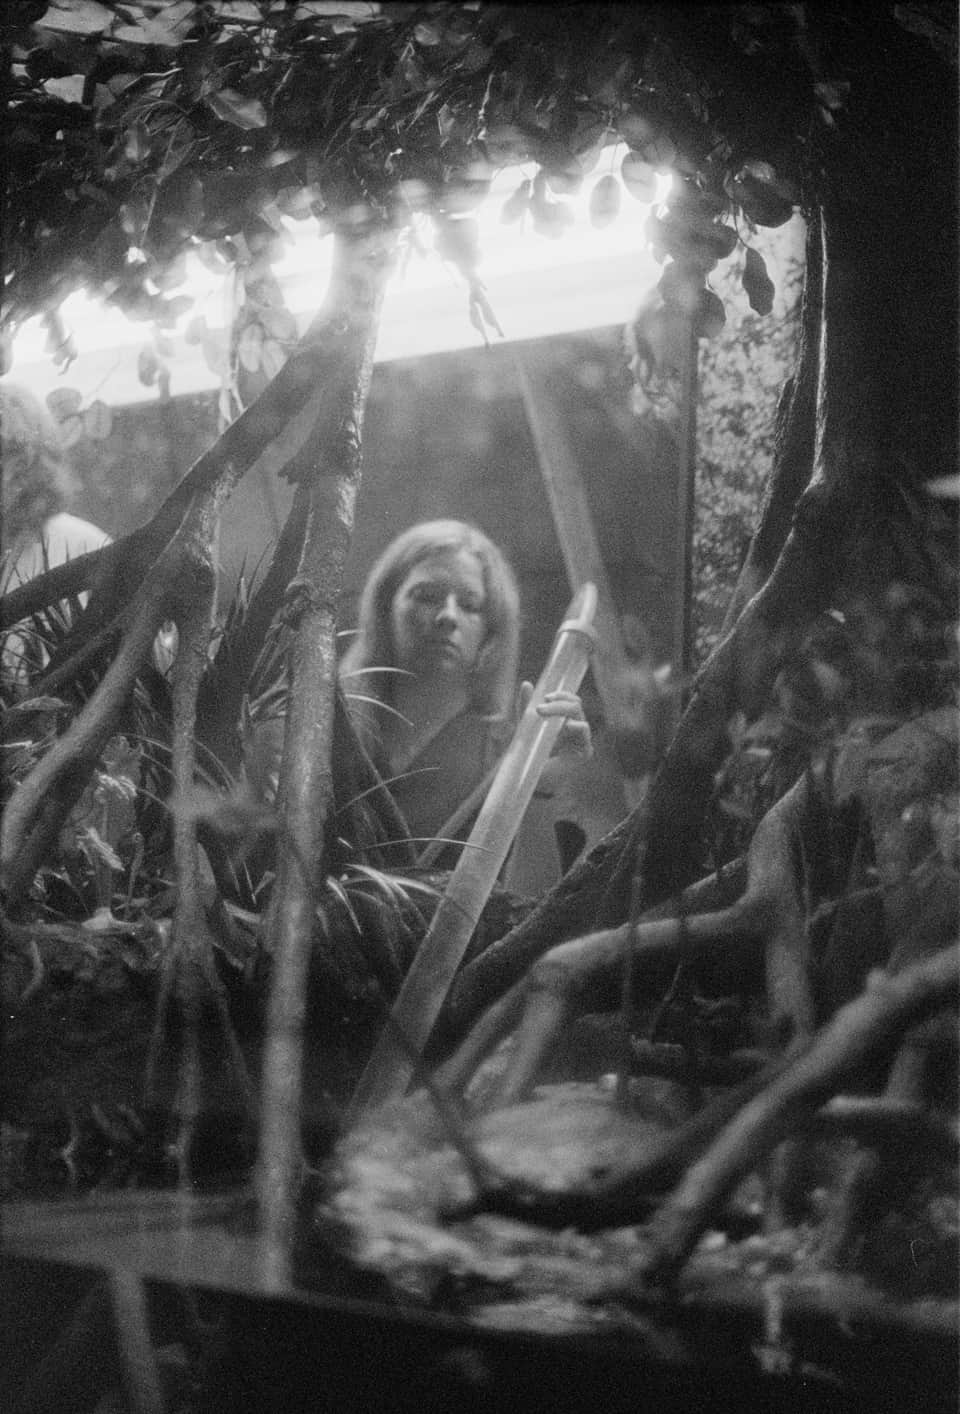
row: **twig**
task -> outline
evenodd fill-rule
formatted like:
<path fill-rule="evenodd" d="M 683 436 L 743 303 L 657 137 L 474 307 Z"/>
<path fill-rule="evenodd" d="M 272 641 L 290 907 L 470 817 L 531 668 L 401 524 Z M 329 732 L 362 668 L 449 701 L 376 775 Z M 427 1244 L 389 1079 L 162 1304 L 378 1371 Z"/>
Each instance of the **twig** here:
<path fill-rule="evenodd" d="M 667 1280 L 674 1276 L 693 1249 L 720 1202 L 742 1176 L 752 1169 L 848 1076 L 857 1069 L 892 1052 L 907 1027 L 956 999 L 958 991 L 957 947 L 951 946 L 895 975 L 873 974 L 861 996 L 840 1009 L 793 1063 L 760 1092 L 723 1131 L 710 1150 L 690 1168 L 650 1223 L 650 1253 L 637 1265 L 637 1280 Z"/>
<path fill-rule="evenodd" d="M 922 1104 L 898 1101 L 887 1097 L 837 1096 L 812 1116 L 809 1123 L 810 1130 L 818 1136 L 855 1135 L 862 1143 L 898 1148 L 905 1143 L 931 1151 L 948 1162 L 956 1162 L 960 1148 L 960 1124 L 955 1116 L 931 1111 Z"/>

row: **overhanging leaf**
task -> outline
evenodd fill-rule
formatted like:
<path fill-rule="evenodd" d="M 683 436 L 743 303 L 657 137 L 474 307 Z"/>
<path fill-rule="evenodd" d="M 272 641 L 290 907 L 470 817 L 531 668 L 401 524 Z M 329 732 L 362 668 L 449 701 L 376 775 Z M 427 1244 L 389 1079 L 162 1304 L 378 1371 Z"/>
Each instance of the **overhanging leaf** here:
<path fill-rule="evenodd" d="M 81 416 L 74 414 L 64 419 L 60 425 L 60 438 L 64 447 L 69 448 L 75 445 L 80 439 L 83 434 L 84 423 Z"/>
<path fill-rule="evenodd" d="M 220 0 L 214 7 L 219 18 L 232 19 L 244 22 L 260 23 L 263 18 L 259 6 L 252 0 Z"/>
<path fill-rule="evenodd" d="M 76 388 L 58 388 L 51 391 L 46 398 L 48 408 L 56 421 L 61 422 L 71 415 L 78 413 L 82 404 L 82 395 Z"/>
<path fill-rule="evenodd" d="M 92 34 L 101 33 L 109 28 L 115 18 L 113 12 L 106 6 L 93 0 L 55 0 L 49 6 L 38 23 L 41 28 L 79 34 Z"/>
<path fill-rule="evenodd" d="M 260 355 L 261 369 L 270 380 L 277 376 L 287 360 L 287 351 L 276 339 L 266 338 L 263 342 Z"/>
<path fill-rule="evenodd" d="M 44 315 L 44 324 L 47 330 L 46 347 L 56 365 L 64 372 L 77 357 L 77 348 L 72 332 L 68 329 L 59 310 Z"/>
<path fill-rule="evenodd" d="M 357 3 L 353 0 L 300 0 L 294 12 L 294 20 L 298 22 L 311 18 L 317 18 L 348 22 L 356 24 L 372 21 L 378 17 L 381 7 L 379 3 Z"/>
<path fill-rule="evenodd" d="M 4 710 L 4 719 L 9 721 L 22 716 L 28 716 L 33 714 L 55 712 L 68 710 L 67 704 L 59 698 L 41 695 L 19 702 L 12 704 Z"/>
<path fill-rule="evenodd" d="M 82 102 L 85 84 L 85 77 L 81 74 L 73 74 L 64 77 L 52 78 L 45 81 L 43 86 L 47 93 L 66 102 L 78 104 Z"/>
<path fill-rule="evenodd" d="M 608 173 L 600 178 L 591 191 L 589 206 L 589 217 L 592 225 L 597 228 L 602 228 L 613 222 L 619 214 L 621 202 L 621 186 L 615 175 Z"/>
<path fill-rule="evenodd" d="M 121 871 L 123 867 L 121 860 L 112 847 L 104 840 L 95 827 L 87 826 L 77 835 L 77 843 L 93 864 L 98 860 L 106 864 L 114 870 Z"/>
<path fill-rule="evenodd" d="M 214 113 L 224 121 L 245 130 L 265 127 L 268 120 L 264 106 L 258 98 L 244 96 L 235 90 L 225 88 L 208 96 L 207 103 Z"/>
<path fill-rule="evenodd" d="M 258 323 L 250 323 L 243 330 L 238 341 L 237 354 L 240 363 L 247 371 L 256 372 L 261 366 L 261 356 L 264 339 L 263 327 Z"/>
<path fill-rule="evenodd" d="M 146 346 L 139 352 L 137 368 L 139 381 L 146 386 L 152 386 L 156 380 L 160 365 L 155 352 L 152 347 Z"/>
<path fill-rule="evenodd" d="M 150 145 L 149 137 L 144 124 L 140 122 L 134 122 L 127 131 L 124 137 L 123 152 L 128 161 L 135 165 L 144 161 L 149 153 Z"/>
<path fill-rule="evenodd" d="M 163 5 L 154 13 L 140 19 L 134 24 L 121 25 L 113 31 L 112 38 L 122 42 L 177 48 L 183 43 L 195 17 L 198 6 L 191 0 L 172 0 L 172 3 Z"/>
<path fill-rule="evenodd" d="M 286 307 L 277 308 L 264 308 L 260 313 L 260 321 L 269 335 L 275 339 L 282 341 L 295 341 L 298 334 L 296 319 Z"/>
<path fill-rule="evenodd" d="M 639 152 L 627 152 L 620 167 L 624 186 L 634 199 L 647 203 L 652 202 L 655 198 L 659 182 L 657 168 Z"/>
<path fill-rule="evenodd" d="M 770 314 L 773 304 L 775 288 L 769 277 L 763 257 L 752 247 L 747 247 L 745 262 L 742 278 L 742 285 L 752 309 L 760 315 Z"/>

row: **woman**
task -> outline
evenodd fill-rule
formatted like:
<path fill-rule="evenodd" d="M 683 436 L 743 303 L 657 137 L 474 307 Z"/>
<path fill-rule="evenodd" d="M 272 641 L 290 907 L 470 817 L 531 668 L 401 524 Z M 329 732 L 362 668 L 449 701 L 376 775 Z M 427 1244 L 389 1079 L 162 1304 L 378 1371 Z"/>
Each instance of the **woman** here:
<path fill-rule="evenodd" d="M 511 738 L 517 704 L 516 679 L 519 633 L 519 605 L 515 577 L 497 547 L 474 526 L 455 520 L 436 520 L 415 525 L 396 538 L 372 568 L 360 599 L 358 631 L 341 664 L 341 680 L 365 744 L 389 785 L 415 839 L 425 841 L 441 835 L 448 821 L 489 773 Z M 539 708 L 541 715 L 567 718 L 566 750 L 589 756 L 590 735 L 577 694 L 553 693 Z M 533 687 L 523 684 L 519 705 L 524 705 Z"/>

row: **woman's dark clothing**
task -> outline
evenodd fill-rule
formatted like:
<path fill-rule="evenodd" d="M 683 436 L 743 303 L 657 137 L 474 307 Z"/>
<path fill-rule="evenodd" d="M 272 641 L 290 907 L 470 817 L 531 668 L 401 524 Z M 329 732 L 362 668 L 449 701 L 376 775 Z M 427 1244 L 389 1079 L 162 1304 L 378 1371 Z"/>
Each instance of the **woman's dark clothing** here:
<path fill-rule="evenodd" d="M 504 720 L 465 710 L 445 724 L 403 771 L 392 777 L 379 760 L 378 767 L 389 781 L 391 792 L 418 844 L 423 844 L 440 833 L 446 823 L 495 765 L 509 741 L 512 727 Z M 456 833 L 457 838 L 466 838 L 473 823 L 472 817 Z"/>

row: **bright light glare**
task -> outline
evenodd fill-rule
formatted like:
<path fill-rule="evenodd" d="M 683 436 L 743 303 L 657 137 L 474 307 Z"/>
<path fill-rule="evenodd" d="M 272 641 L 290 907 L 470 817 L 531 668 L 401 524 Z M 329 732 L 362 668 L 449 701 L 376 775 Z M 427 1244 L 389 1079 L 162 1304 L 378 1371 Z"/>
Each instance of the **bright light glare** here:
<path fill-rule="evenodd" d="M 576 196 L 563 198 L 574 218 L 560 238 L 552 239 L 532 231 L 528 214 L 512 225 L 501 221 L 502 205 L 534 167 L 509 168 L 499 172 L 484 203 L 473 213 L 480 227 L 480 274 L 506 339 L 526 339 L 626 322 L 661 272 L 647 249 L 643 227 L 651 208 L 623 192 L 619 216 L 602 230 L 593 227 L 588 216 L 591 187 L 606 172 L 618 172 L 625 147 L 608 148 Z M 61 312 L 78 345 L 79 358 L 61 375 L 46 352 L 46 333 L 39 318 L 27 322 L 16 336 L 11 376 L 43 396 L 58 385 L 78 388 L 85 400 L 99 397 L 114 405 L 151 400 L 156 394 L 138 381 L 136 353 L 150 341 L 151 329 L 77 291 L 65 300 Z M 468 319 L 467 292 L 462 276 L 433 251 L 430 222 L 415 221 L 416 236 L 386 292 L 375 358 L 380 361 L 482 345 L 482 337 Z M 170 333 L 173 351 L 168 357 L 174 396 L 217 388 L 218 376 L 209 368 L 198 345 L 183 338 L 190 321 L 202 314 L 211 330 L 227 329 L 233 304 L 233 274 L 212 270 L 191 253 L 186 260 L 186 280 L 174 293 L 190 295 L 193 305 Z M 332 237 L 320 235 L 316 220 L 283 222 L 290 236 L 287 251 L 273 268 L 302 331 L 321 303 L 331 275 Z M 664 175 L 658 201 L 667 193 L 669 177 Z"/>

